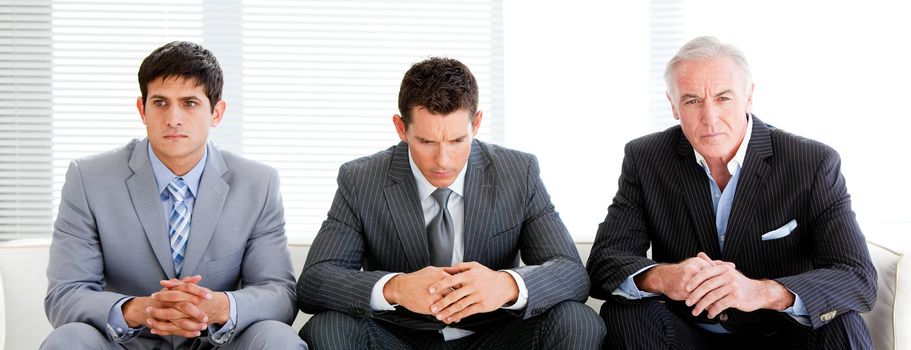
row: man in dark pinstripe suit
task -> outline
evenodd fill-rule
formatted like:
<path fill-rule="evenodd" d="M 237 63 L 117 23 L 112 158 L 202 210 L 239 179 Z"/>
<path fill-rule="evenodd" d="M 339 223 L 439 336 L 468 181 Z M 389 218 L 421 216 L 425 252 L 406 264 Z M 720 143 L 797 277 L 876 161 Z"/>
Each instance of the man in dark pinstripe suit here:
<path fill-rule="evenodd" d="M 753 88 L 746 59 L 737 48 L 703 36 L 686 44 L 669 63 L 665 75 L 673 114 L 681 125 L 631 141 L 626 147 L 619 188 L 604 222 L 600 226 L 588 264 L 593 297 L 607 299 L 600 311 L 608 329 L 604 347 L 621 349 L 768 348 L 868 349 L 872 347 L 868 330 L 858 313 L 870 310 L 876 296 L 876 274 L 851 207 L 837 152 L 825 145 L 769 126 L 750 113 Z M 651 245 L 652 259 L 644 257 Z"/>
<path fill-rule="evenodd" d="M 337 193 L 326 220 L 313 243 L 297 287 L 298 306 L 304 311 L 315 314 L 299 333 L 315 349 L 401 348 L 430 349 L 522 348 L 527 349 L 594 349 L 601 346 L 605 327 L 594 311 L 583 304 L 590 286 L 581 260 L 541 181 L 537 162 L 532 155 L 473 140 L 481 124 L 476 80 L 467 67 L 454 59 L 434 58 L 413 65 L 402 81 L 399 98 L 400 114 L 392 117 L 401 142 L 385 151 L 344 164 L 339 171 Z M 527 266 L 518 266 L 520 256 Z"/>

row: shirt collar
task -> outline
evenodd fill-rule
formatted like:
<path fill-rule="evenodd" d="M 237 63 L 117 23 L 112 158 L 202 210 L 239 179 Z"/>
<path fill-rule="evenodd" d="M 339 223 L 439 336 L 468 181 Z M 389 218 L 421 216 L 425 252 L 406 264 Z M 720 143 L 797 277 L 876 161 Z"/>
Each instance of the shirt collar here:
<path fill-rule="evenodd" d="M 437 188 L 430 183 L 424 176 L 414 162 L 409 148 L 408 154 L 410 166 L 413 176 L 416 180 L 419 198 L 422 201 L 431 196 L 431 195 Z M 462 169 L 452 184 L 448 188 L 458 195 L 464 197 L 463 193 L 464 185 L 464 179 L 468 163 Z"/>
<path fill-rule="evenodd" d="M 158 189 L 160 194 L 164 194 L 167 186 L 177 175 L 173 174 L 153 152 L 150 143 L 148 146 L 148 152 Z M 203 155 L 197 164 L 187 173 L 181 177 L 188 186 L 191 195 L 196 199 L 198 192 L 198 188 L 207 158 L 207 145 Z"/>
<path fill-rule="evenodd" d="M 738 168 L 742 168 L 745 158 L 746 153 L 753 129 L 753 120 L 751 114 L 747 114 L 748 123 L 746 129 L 746 133 L 733 158 L 727 163 L 727 167 L 729 174 L 733 175 Z M 694 151 L 697 163 L 705 169 L 706 169 L 710 176 L 711 172 L 704 157 L 694 148 Z"/>

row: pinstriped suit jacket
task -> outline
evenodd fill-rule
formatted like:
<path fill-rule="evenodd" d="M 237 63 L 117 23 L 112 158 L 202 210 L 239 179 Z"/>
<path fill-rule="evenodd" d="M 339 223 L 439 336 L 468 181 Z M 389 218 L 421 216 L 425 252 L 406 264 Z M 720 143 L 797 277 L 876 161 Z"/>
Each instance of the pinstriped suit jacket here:
<path fill-rule="evenodd" d="M 840 158 L 834 150 L 824 144 L 791 134 L 767 125 L 754 116 L 753 131 L 731 211 L 724 250 L 719 249 L 715 219 L 707 176 L 695 160 L 693 149 L 678 126 L 634 140 L 627 144 L 618 190 L 604 222 L 600 225 L 588 264 L 593 296 L 605 299 L 632 273 L 655 262 L 675 263 L 705 252 L 712 258 L 733 262 L 745 276 L 756 279 L 774 279 L 801 297 L 808 311 L 814 329 L 830 321 L 832 312 L 869 311 L 876 297 L 876 274 L 853 211 L 840 168 Z M 770 323 L 792 321 L 788 315 L 773 310 L 760 310 L 749 313 L 727 310 L 728 321 L 721 324 L 730 330 L 740 332 L 759 331 Z M 785 225 L 794 218 L 798 227 L 784 238 L 763 241 L 760 236 Z M 653 260 L 644 257 L 651 243 Z M 683 309 L 685 304 L 669 302 Z M 688 313 L 678 312 L 686 318 Z"/>
<path fill-rule="evenodd" d="M 412 272 L 431 265 L 424 219 L 408 157 L 408 145 L 403 142 L 382 152 L 344 164 L 339 171 L 337 192 L 329 213 L 313 243 L 297 287 L 298 306 L 305 312 L 316 313 L 325 310 L 335 310 L 358 316 L 377 318 L 415 329 L 436 330 L 446 326 L 432 317 L 413 313 L 400 306 L 395 312 L 374 312 L 369 303 L 372 288 L 381 277 L 391 272 Z M 464 260 L 477 262 L 492 269 L 514 269 L 524 280 L 529 292 L 527 308 L 519 316 L 526 318 L 538 315 L 557 303 L 567 300 L 585 301 L 589 285 L 586 273 L 569 234 L 554 208 L 539 176 L 539 168 L 534 156 L 474 140 L 467 166 L 465 196 Z M 458 328 L 477 329 L 511 316 L 505 311 L 499 311 L 473 316 L 460 321 Z M 519 254 L 528 266 L 517 267 Z"/>

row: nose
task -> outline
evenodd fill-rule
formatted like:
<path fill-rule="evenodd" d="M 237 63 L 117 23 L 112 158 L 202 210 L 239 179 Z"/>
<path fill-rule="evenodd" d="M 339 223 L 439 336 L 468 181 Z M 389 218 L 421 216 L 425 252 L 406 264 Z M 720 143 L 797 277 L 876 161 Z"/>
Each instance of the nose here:
<path fill-rule="evenodd" d="M 450 160 L 450 151 L 449 147 L 445 142 L 441 142 L 438 147 L 436 157 L 436 162 L 439 167 L 444 169 L 448 167 Z"/>
<path fill-rule="evenodd" d="M 707 102 L 702 104 L 702 122 L 708 125 L 712 125 L 720 119 L 721 114 L 721 108 L 717 107 L 714 103 Z"/>
<path fill-rule="evenodd" d="M 182 125 L 185 117 L 181 109 L 175 106 L 176 107 L 170 107 L 166 112 L 166 122 L 169 127 L 177 127 Z"/>

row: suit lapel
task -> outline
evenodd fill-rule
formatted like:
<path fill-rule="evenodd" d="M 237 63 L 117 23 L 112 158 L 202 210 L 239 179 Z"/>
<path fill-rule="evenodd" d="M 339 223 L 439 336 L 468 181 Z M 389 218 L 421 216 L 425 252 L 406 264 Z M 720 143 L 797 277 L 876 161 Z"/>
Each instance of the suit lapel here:
<path fill-rule="evenodd" d="M 230 188 L 222 176 L 226 173 L 227 169 L 219 150 L 211 144 L 207 144 L 208 151 L 206 164 L 198 188 L 198 196 L 195 200 L 191 218 L 191 225 L 182 276 L 191 276 L 205 253 L 206 248 L 212 238 Z"/>
<path fill-rule="evenodd" d="M 679 137 L 677 149 L 678 158 L 676 164 L 676 173 L 677 188 L 682 191 L 696 236 L 701 247 L 708 255 L 714 259 L 721 256 L 721 251 L 714 222 L 715 216 L 712 204 L 707 176 L 703 168 L 698 165 L 696 161 L 693 148 L 681 131 Z"/>
<path fill-rule="evenodd" d="M 127 179 L 127 186 L 131 201 L 147 237 L 149 243 L 164 273 L 169 279 L 175 277 L 175 270 L 171 256 L 168 232 L 165 223 L 165 218 L 160 201 L 160 193 L 157 193 L 157 188 L 148 153 L 148 140 L 134 143 L 133 152 L 129 162 L 129 166 L 133 172 L 132 176 Z"/>
<path fill-rule="evenodd" d="M 416 185 L 411 169 L 408 156 L 408 145 L 401 141 L 393 150 L 388 175 L 388 181 L 384 190 L 384 195 L 396 229 L 396 233 L 403 246 L 406 255 L 411 267 L 415 271 L 430 265 L 430 255 L 428 247 L 424 218 Z"/>
<path fill-rule="evenodd" d="M 466 171 L 464 201 L 465 212 L 464 217 L 464 251 L 463 262 L 479 261 L 482 248 L 482 243 L 486 241 L 490 233 L 484 229 L 493 227 L 492 222 L 496 200 L 497 178 L 495 172 L 487 171 L 490 163 L 490 159 L 480 146 L 479 141 L 475 140 L 472 144 L 472 148 Z"/>
<path fill-rule="evenodd" d="M 751 138 L 738 182 L 728 223 L 725 247 L 723 254 L 723 258 L 730 261 L 750 238 L 747 236 L 753 226 L 752 220 L 756 211 L 756 197 L 761 192 L 765 185 L 766 176 L 772 168 L 765 160 L 773 155 L 770 133 L 769 127 L 753 115 L 753 128 Z"/>

